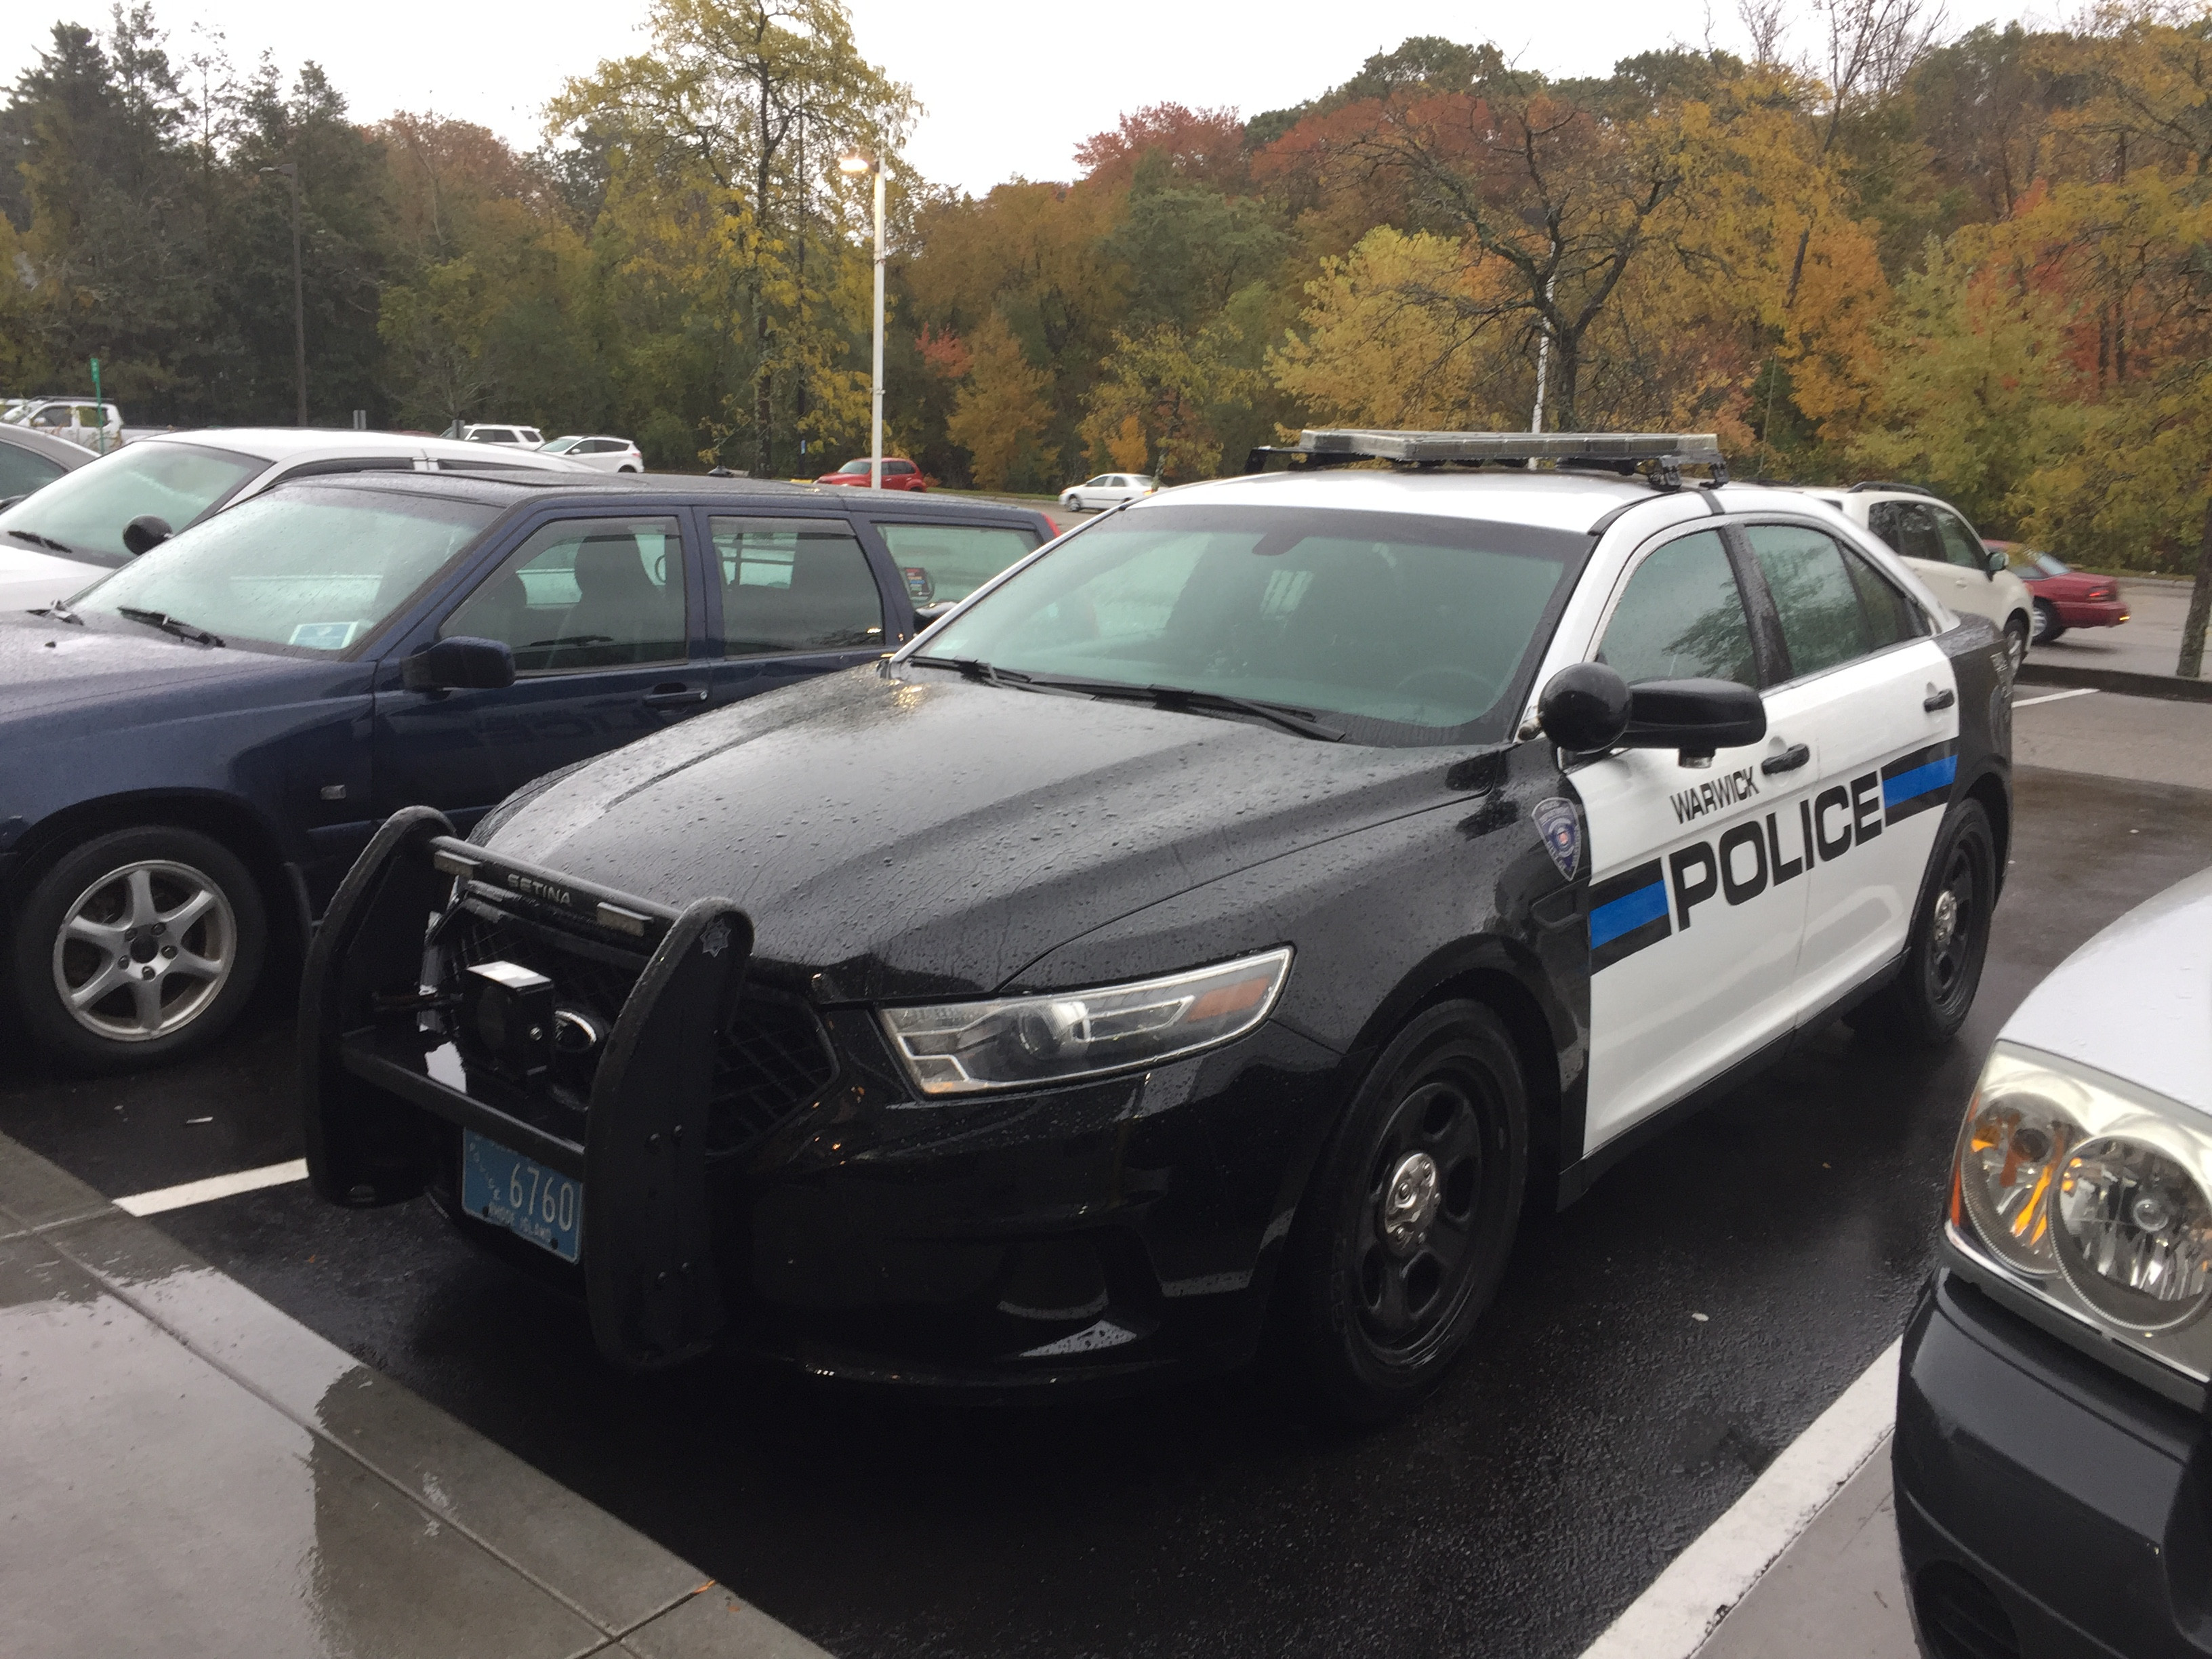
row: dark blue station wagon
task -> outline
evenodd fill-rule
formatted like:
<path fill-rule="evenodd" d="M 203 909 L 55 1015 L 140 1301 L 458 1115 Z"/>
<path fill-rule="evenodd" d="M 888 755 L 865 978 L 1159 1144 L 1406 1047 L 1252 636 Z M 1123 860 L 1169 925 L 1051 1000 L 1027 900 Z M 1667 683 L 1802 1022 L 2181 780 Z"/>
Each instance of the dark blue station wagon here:
<path fill-rule="evenodd" d="M 399 806 L 428 804 L 464 829 L 519 786 L 709 708 L 880 658 L 914 635 L 917 605 L 954 601 L 1051 537 L 1042 514 L 984 503 L 731 480 L 368 473 L 288 484 L 204 522 L 54 608 L 0 617 L 0 905 L 5 915 L 6 975 L 24 1029 L 37 1043 L 84 1067 L 141 1066 L 203 1046 L 236 1016 L 272 955 L 290 957 L 376 826 Z"/>

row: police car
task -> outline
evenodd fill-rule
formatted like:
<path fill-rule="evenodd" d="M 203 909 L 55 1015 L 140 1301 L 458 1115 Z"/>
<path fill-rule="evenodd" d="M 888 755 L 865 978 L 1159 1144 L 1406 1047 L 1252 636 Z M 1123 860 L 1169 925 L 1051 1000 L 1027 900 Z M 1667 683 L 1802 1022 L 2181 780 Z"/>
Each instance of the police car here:
<path fill-rule="evenodd" d="M 461 839 L 428 809 L 387 821 L 333 902 L 305 976 L 302 1082 L 312 1176 L 331 1202 L 368 1206 L 428 1194 L 482 1245 L 580 1294 L 602 1352 L 624 1365 L 663 1365 L 723 1340 L 824 1375 L 997 1389 L 1128 1381 L 1269 1355 L 1345 1414 L 1374 1419 L 1417 1401 L 1463 1347 L 1499 1280 L 1524 1205 L 1571 1200 L 1626 1152 L 1839 1014 L 1899 1042 L 1948 1040 L 1974 998 L 2010 828 L 2007 659 L 1987 621 L 1952 616 L 1876 538 L 1802 495 L 1731 484 L 1710 436 L 1316 432 L 1254 458 L 1255 473 L 1152 496 L 1103 515 L 1012 567 L 887 659 L 714 713 L 525 787 Z"/>

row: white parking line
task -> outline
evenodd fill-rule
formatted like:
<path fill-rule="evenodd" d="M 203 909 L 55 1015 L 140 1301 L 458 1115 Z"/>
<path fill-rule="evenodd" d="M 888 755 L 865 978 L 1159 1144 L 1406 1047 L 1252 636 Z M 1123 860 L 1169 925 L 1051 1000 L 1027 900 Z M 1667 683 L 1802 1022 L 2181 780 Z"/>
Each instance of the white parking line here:
<path fill-rule="evenodd" d="M 304 1158 L 216 1176 L 113 1200 L 116 1206 L 131 1215 L 142 1217 L 216 1200 L 228 1196 L 305 1180 L 308 1173 Z"/>
<path fill-rule="evenodd" d="M 2011 705 L 2015 710 L 2051 702 L 2097 694 L 2098 688 L 2075 688 L 2023 700 L 2015 700 Z"/>
<path fill-rule="evenodd" d="M 1796 1440 L 1781 1452 L 1741 1498 L 1672 1563 L 1584 1653 L 1582 1659 L 1688 1659 L 1723 1616 L 1800 1534 L 1837 1491 L 1878 1450 L 1893 1426 L 1901 1340 L 1892 1344 Z"/>

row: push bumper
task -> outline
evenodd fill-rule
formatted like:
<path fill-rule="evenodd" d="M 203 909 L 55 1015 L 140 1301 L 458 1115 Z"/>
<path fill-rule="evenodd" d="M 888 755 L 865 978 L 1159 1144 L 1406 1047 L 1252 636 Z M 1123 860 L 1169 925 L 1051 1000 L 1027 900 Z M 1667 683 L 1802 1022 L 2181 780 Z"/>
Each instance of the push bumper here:
<path fill-rule="evenodd" d="M 301 994 L 299 1083 L 310 1178 L 324 1200 L 355 1208 L 398 1202 L 423 1192 L 467 1130 L 583 1183 L 583 1287 L 598 1346 L 612 1361 L 637 1369 L 665 1365 L 702 1350 L 720 1332 L 725 1314 L 713 1261 L 706 1191 L 705 1133 L 717 1030 L 750 952 L 750 925 L 729 901 L 704 898 L 674 912 L 499 858 L 456 838 L 440 813 L 416 807 L 388 820 L 341 885 L 307 955 Z M 520 928 L 558 933 L 563 922 L 619 972 L 625 958 L 639 965 L 587 1073 L 578 1073 L 582 1097 L 563 1101 L 544 1076 L 514 1063 L 514 1048 L 552 1058 L 550 1018 L 497 1050 L 471 1031 L 433 958 L 441 929 L 487 911 Z"/>
<path fill-rule="evenodd" d="M 2201 1659 L 2212 1653 L 2212 1455 L 2203 1416 L 2158 1395 L 2014 1311 L 1951 1266 L 1940 1267 L 1923 1293 L 1905 1335 L 1893 1455 L 1897 1517 L 1908 1589 L 1923 1651 L 1937 1659 Z"/>

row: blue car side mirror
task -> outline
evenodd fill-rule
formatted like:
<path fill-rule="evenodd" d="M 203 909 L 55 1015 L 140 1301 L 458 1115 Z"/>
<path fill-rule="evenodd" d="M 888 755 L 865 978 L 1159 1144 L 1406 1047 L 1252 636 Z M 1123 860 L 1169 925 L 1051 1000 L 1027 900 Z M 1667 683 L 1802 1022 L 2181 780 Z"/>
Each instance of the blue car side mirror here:
<path fill-rule="evenodd" d="M 426 691 L 453 689 L 499 690 L 514 685 L 517 675 L 511 648 L 502 641 L 469 636 L 456 636 L 438 641 L 425 650 L 406 659 L 403 664 L 403 684 L 410 690 Z"/>

